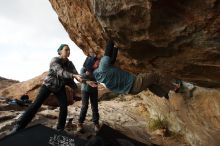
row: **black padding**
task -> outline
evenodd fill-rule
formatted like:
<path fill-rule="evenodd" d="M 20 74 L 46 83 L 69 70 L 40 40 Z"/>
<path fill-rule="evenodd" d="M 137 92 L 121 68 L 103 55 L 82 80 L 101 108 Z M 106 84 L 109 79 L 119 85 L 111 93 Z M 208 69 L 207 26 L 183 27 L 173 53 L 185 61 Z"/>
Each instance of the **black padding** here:
<path fill-rule="evenodd" d="M 85 146 L 87 142 L 88 141 L 82 140 L 84 139 L 75 138 L 70 136 L 64 132 L 60 132 L 55 130 L 39 124 L 32 127 L 27 128 L 16 133 L 12 135 L 10 135 L 0 140 L 0 146 Z"/>

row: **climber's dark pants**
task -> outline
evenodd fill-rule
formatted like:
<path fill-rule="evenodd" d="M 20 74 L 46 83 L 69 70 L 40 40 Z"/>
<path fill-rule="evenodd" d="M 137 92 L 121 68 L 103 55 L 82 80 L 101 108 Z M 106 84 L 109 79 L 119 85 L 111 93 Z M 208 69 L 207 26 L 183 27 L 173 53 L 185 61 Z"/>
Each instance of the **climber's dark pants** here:
<path fill-rule="evenodd" d="M 80 113 L 79 122 L 79 123 L 83 123 L 85 119 L 87 112 L 88 108 L 89 100 L 90 99 L 91 106 L 93 118 L 93 123 L 95 124 L 99 124 L 99 119 L 98 104 L 98 91 L 89 92 L 83 91 L 82 92 L 82 105 Z"/>
<path fill-rule="evenodd" d="M 44 85 L 42 85 L 38 94 L 35 101 L 30 106 L 23 114 L 18 120 L 17 124 L 18 128 L 18 130 L 25 128 L 28 124 L 33 118 L 45 100 L 50 95 L 51 91 Z M 59 117 L 58 122 L 57 129 L 59 130 L 63 130 L 65 126 L 67 114 L 67 98 L 65 90 L 65 87 L 62 87 L 58 92 L 54 93 L 58 100 L 59 105 L 60 109 Z"/>
<path fill-rule="evenodd" d="M 137 75 L 132 87 L 130 91 L 130 94 L 136 94 L 144 90 L 146 90 L 148 89 L 158 96 L 163 97 L 169 98 L 168 97 L 168 92 L 175 89 L 175 87 L 172 83 L 170 79 L 158 73 L 154 72 L 152 73 L 147 73 L 139 74 Z"/>

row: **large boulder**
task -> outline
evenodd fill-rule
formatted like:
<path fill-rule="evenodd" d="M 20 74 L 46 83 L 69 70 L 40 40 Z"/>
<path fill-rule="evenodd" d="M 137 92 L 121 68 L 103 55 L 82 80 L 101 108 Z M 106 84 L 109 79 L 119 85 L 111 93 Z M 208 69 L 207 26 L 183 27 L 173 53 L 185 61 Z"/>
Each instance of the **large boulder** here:
<path fill-rule="evenodd" d="M 144 99 L 144 106 L 148 109 L 150 117 L 155 120 L 160 119 L 168 122 L 168 129 L 172 131 L 177 134 L 183 135 L 188 142 L 193 146 L 218 146 L 220 142 L 220 115 L 219 117 L 220 109 L 220 89 L 210 89 L 199 87 L 197 87 L 193 94 L 193 98 L 188 98 L 179 94 L 173 93 L 175 92 L 170 92 L 170 99 L 168 100 L 159 98 L 151 93 L 149 92 L 143 92 L 138 95 Z"/>
<path fill-rule="evenodd" d="M 108 39 L 112 38 L 120 49 L 117 62 L 120 67 L 133 73 L 146 72 L 150 70 L 156 70 L 184 80 L 196 83 L 201 86 L 216 87 L 220 87 L 220 70 L 219 66 L 220 62 L 220 1 L 216 0 L 116 0 L 49 0 L 58 15 L 60 21 L 68 33 L 71 39 L 88 55 L 91 51 L 101 55 Z"/>

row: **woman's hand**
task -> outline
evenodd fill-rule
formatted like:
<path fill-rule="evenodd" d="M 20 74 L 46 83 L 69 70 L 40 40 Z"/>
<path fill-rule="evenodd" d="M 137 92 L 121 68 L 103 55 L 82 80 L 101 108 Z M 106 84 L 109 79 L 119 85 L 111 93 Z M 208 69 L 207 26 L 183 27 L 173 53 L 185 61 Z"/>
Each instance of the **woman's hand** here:
<path fill-rule="evenodd" d="M 82 82 L 83 79 L 82 79 L 81 75 L 74 74 L 73 77 L 73 79 L 74 77 L 77 81 Z"/>

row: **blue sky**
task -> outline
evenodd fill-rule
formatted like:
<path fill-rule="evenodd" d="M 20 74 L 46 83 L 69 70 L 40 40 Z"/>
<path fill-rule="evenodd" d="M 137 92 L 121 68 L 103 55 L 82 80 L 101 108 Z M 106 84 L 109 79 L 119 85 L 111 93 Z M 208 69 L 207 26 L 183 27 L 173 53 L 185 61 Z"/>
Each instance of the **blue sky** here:
<path fill-rule="evenodd" d="M 79 71 L 83 63 L 85 56 L 81 50 L 70 39 L 67 33 L 61 24 L 58 20 L 58 16 L 52 8 L 48 0 L 0 0 L 0 76 L 11 79 L 15 79 L 20 81 L 24 81 L 32 78 L 39 75 L 45 71 L 47 71 L 49 67 L 49 63 L 52 57 L 57 56 L 57 49 L 61 43 L 65 43 L 69 45 L 71 50 L 71 54 L 69 59 L 72 60 L 78 71 Z"/>

